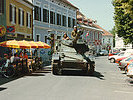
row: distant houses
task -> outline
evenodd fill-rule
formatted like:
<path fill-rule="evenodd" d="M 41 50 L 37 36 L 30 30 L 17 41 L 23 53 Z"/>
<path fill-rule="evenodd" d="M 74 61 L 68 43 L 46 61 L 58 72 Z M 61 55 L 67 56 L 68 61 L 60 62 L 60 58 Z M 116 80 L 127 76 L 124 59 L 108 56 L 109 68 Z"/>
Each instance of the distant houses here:
<path fill-rule="evenodd" d="M 95 25 L 95 26 L 103 31 L 102 38 L 102 49 L 108 50 L 109 52 L 109 50 L 113 50 L 113 35 L 109 32 L 104 29 L 100 26 L 99 25 Z"/>
<path fill-rule="evenodd" d="M 84 29 L 84 33 L 83 37 L 84 39 L 90 47 L 91 48 L 94 50 L 95 50 L 96 53 L 99 53 L 101 51 L 102 47 L 102 38 L 103 30 L 100 29 L 96 27 L 96 21 L 94 20 L 89 19 L 79 11 L 77 13 L 77 25 L 83 29 Z"/>
<path fill-rule="evenodd" d="M 125 45 L 122 37 L 118 37 L 117 33 L 115 36 L 115 49 L 124 49 L 122 48 L 128 49 L 132 49 L 132 44 L 129 44 Z"/>

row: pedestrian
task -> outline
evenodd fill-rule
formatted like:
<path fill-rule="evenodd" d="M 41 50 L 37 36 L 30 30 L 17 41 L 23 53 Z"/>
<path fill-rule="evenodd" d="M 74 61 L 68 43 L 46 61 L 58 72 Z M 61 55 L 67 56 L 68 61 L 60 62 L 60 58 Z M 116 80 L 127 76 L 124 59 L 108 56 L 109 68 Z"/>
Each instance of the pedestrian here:
<path fill-rule="evenodd" d="M 63 39 L 64 40 L 69 40 L 69 38 L 67 34 L 65 33 L 64 32 Z"/>
<path fill-rule="evenodd" d="M 28 59 L 28 56 L 26 52 L 24 52 L 24 58 Z"/>

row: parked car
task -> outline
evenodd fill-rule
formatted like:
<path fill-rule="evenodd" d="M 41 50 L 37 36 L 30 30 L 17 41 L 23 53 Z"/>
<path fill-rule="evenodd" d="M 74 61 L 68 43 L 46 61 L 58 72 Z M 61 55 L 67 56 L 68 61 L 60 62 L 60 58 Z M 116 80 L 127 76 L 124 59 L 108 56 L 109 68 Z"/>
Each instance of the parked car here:
<path fill-rule="evenodd" d="M 120 52 L 119 54 L 111 56 L 107 59 L 109 59 L 111 63 L 114 63 L 116 59 L 123 57 L 125 52 Z"/>
<path fill-rule="evenodd" d="M 118 67 L 122 70 L 124 70 L 125 66 L 126 68 L 127 63 L 133 59 L 133 55 L 130 56 L 126 58 L 119 62 L 121 63 L 119 63 L 120 67 Z"/>
<path fill-rule="evenodd" d="M 128 57 L 122 57 L 117 59 L 116 59 L 115 63 L 120 64 L 120 60 L 121 61 L 126 58 Z"/>
<path fill-rule="evenodd" d="M 133 63 L 131 63 L 128 67 L 127 72 L 127 76 L 131 78 L 133 78 Z"/>
<path fill-rule="evenodd" d="M 129 72 L 128 71 L 128 67 L 132 62 L 133 64 L 133 59 L 129 61 L 125 67 L 125 73 Z"/>
<path fill-rule="evenodd" d="M 102 51 L 98 53 L 102 56 L 107 56 L 108 55 L 108 51 L 106 50 L 100 50 Z"/>
<path fill-rule="evenodd" d="M 116 55 L 112 56 L 109 57 L 110 62 L 113 63 L 117 60 L 116 59 L 124 57 L 127 57 L 131 55 L 132 53 L 133 55 L 133 49 L 128 49 L 125 51 L 123 51 Z"/>
<path fill-rule="evenodd" d="M 109 53 L 108 57 L 109 56 L 117 55 L 117 54 L 121 52 L 112 52 L 114 53 Z"/>

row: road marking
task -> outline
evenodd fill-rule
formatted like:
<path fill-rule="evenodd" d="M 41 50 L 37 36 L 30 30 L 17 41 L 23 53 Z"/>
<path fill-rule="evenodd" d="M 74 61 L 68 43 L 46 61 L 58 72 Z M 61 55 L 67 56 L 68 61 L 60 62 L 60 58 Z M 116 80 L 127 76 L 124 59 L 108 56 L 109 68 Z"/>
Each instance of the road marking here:
<path fill-rule="evenodd" d="M 121 85 L 119 84 L 123 85 L 127 85 L 127 83 L 113 83 L 111 84 Z"/>
<path fill-rule="evenodd" d="M 115 77 L 110 77 L 110 78 L 123 80 L 124 79 L 124 80 L 128 78 L 122 77 L 124 78 Z"/>
<path fill-rule="evenodd" d="M 122 91 L 117 90 L 113 92 L 120 93 L 124 93 L 133 94 L 133 92 L 123 91 Z"/>

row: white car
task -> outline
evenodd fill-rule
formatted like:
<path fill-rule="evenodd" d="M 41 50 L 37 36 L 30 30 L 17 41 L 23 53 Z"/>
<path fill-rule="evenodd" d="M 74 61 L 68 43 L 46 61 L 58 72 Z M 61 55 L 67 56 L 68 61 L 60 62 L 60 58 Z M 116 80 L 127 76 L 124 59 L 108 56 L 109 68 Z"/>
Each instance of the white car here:
<path fill-rule="evenodd" d="M 118 54 L 119 55 L 110 56 L 109 59 L 111 63 L 114 63 L 116 59 L 122 58 L 123 57 L 127 57 L 131 55 L 132 53 L 133 55 L 133 49 L 128 49 L 125 51 L 123 51 Z"/>
<path fill-rule="evenodd" d="M 124 52 L 120 52 L 119 54 L 111 56 L 107 59 L 109 59 L 111 63 L 114 63 L 116 59 L 123 57 L 124 57 L 124 53 L 126 52 L 122 51 Z"/>

